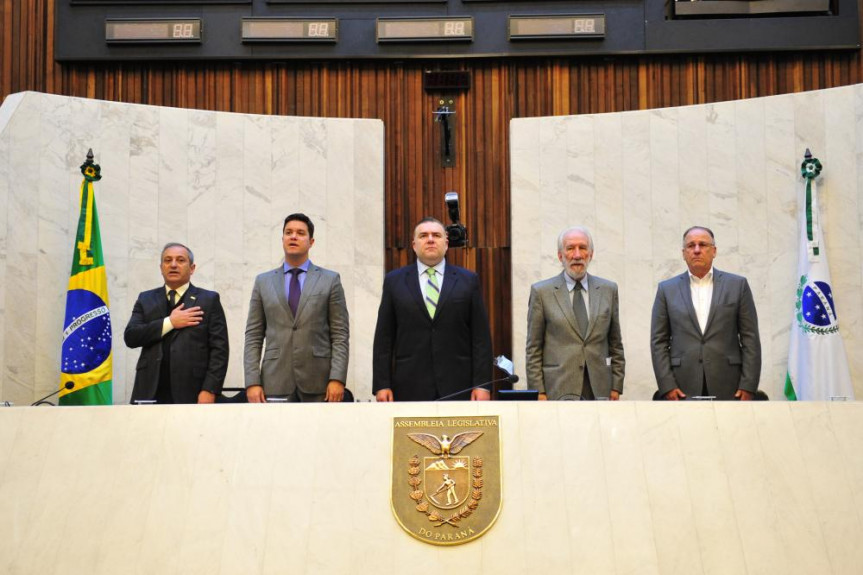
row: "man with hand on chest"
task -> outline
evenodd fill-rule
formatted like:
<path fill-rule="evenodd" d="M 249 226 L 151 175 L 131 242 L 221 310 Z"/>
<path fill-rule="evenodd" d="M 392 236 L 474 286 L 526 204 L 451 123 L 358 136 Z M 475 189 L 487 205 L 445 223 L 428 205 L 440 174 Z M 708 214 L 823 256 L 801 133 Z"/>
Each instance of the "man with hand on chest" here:
<path fill-rule="evenodd" d="M 188 247 L 179 243 L 168 243 L 162 250 L 160 269 L 166 285 L 140 293 L 124 333 L 125 344 L 131 348 L 141 347 L 131 401 L 154 400 L 158 403 L 213 403 L 221 391 L 227 370 L 229 351 L 226 319 L 218 293 L 191 285 L 190 279 L 195 270 L 194 255 Z"/>

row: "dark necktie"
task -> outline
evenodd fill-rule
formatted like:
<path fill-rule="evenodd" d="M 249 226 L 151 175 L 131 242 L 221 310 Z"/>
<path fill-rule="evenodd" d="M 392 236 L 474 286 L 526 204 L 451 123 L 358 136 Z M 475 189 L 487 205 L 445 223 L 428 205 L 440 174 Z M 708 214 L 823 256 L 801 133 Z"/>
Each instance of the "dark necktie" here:
<path fill-rule="evenodd" d="M 294 268 L 288 271 L 292 276 L 290 282 L 288 304 L 294 316 L 296 316 L 301 294 L 301 288 L 299 280 L 299 275 L 303 270 L 298 268 Z"/>
<path fill-rule="evenodd" d="M 177 300 L 176 298 L 177 294 L 176 290 L 171 289 L 168 293 L 168 301 L 169 299 L 170 308 L 173 309 L 176 305 Z"/>
<path fill-rule="evenodd" d="M 583 288 L 581 281 L 576 281 L 573 296 L 573 309 L 580 333 L 584 337 L 586 336 L 588 324 L 588 320 L 586 308 L 582 294 Z"/>

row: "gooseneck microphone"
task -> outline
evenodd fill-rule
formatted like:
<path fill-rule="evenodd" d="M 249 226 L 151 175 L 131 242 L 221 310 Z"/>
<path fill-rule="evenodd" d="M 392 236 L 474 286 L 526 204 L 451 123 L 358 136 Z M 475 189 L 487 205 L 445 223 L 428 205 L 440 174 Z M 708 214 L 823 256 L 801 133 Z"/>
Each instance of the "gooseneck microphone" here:
<path fill-rule="evenodd" d="M 513 384 L 519 382 L 519 376 L 513 374 L 506 377 L 492 380 L 445 396 L 440 398 L 435 399 L 435 401 L 441 401 L 445 400 L 468 393 L 476 389 L 481 388 L 498 383 L 509 383 Z M 487 391 L 492 392 L 489 388 Z"/>
<path fill-rule="evenodd" d="M 46 400 L 53 396 L 58 394 L 64 389 L 68 390 L 72 390 L 75 386 L 74 382 L 70 381 L 67 381 L 62 388 L 58 389 L 39 400 L 30 405 L 32 406 L 47 405 L 55 406 L 54 404 Z"/>

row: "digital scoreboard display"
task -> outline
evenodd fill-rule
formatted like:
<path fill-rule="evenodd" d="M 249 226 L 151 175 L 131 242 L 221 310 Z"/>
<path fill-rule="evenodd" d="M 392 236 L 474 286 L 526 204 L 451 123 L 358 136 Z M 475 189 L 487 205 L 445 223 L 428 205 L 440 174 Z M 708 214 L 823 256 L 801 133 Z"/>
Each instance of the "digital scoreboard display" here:
<path fill-rule="evenodd" d="M 202 24 L 200 19 L 157 19 L 109 19 L 105 21 L 105 42 L 116 44 L 129 43 L 200 43 L 202 39 Z"/>
<path fill-rule="evenodd" d="M 446 18 L 377 18 L 377 39 L 378 43 L 393 42 L 453 41 L 473 41 L 473 17 L 448 17 Z"/>
<path fill-rule="evenodd" d="M 514 40 L 536 40 L 559 39 L 600 38 L 605 36 L 605 15 L 532 15 L 530 16 L 509 16 L 509 39 Z"/>
<path fill-rule="evenodd" d="M 242 22 L 242 36 L 243 42 L 336 42 L 338 38 L 338 20 L 334 18 L 326 19 L 302 18 L 244 18 Z"/>

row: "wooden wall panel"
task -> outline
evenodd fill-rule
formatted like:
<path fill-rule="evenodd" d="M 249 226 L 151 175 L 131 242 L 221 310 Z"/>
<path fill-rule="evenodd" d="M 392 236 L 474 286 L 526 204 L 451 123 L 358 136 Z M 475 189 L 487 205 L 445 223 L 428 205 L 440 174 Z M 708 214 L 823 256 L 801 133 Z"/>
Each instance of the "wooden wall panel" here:
<path fill-rule="evenodd" d="M 54 0 L 0 0 L 0 97 L 26 90 L 135 103 L 263 114 L 375 118 L 384 120 L 386 133 L 386 262 L 389 269 L 411 262 L 410 236 L 414 223 L 428 213 L 445 221 L 444 192 L 458 190 L 472 248 L 451 251 L 451 260 L 481 272 L 495 339 L 495 353 L 511 353 L 509 258 L 509 120 L 518 117 L 610 112 L 696 104 L 811 90 L 857 83 L 862 73 L 858 51 L 830 52 L 506 59 L 447 61 L 447 67 L 470 71 L 474 83 L 468 92 L 455 93 L 457 165 L 449 170 L 439 166 L 439 126 L 431 121 L 440 94 L 426 94 L 422 88 L 422 72 L 437 65 L 418 61 L 388 62 L 360 61 L 265 63 L 165 63 L 55 64 L 53 58 Z"/>

